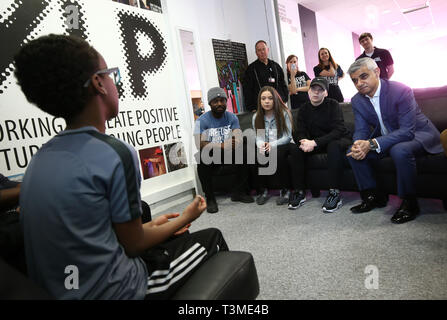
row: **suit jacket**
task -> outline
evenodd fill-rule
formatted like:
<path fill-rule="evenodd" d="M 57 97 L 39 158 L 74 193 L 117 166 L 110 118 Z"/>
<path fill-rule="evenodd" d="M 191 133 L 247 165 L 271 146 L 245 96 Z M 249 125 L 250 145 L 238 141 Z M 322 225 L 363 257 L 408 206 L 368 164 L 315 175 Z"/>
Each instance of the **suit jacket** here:
<path fill-rule="evenodd" d="M 380 145 L 381 152 L 387 152 L 394 145 L 401 142 L 410 141 L 414 139 L 420 142 L 428 153 L 436 154 L 442 152 L 442 147 L 440 143 L 440 133 L 430 120 L 422 113 L 414 97 L 412 89 L 402 84 L 397 82 L 380 79 L 381 83 L 380 100 L 380 109 L 383 122 L 389 134 L 382 136 L 381 133 L 380 122 L 372 104 L 367 97 L 359 93 L 354 96 L 351 101 L 355 118 L 355 131 L 353 136 L 353 140 L 364 140 L 375 138 Z"/>

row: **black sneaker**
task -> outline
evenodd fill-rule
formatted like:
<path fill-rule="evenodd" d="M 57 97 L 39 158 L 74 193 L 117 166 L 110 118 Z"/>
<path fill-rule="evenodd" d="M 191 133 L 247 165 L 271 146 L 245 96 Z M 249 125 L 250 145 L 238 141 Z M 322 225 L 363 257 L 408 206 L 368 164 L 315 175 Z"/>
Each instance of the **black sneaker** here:
<path fill-rule="evenodd" d="M 207 208 L 207 212 L 210 213 L 214 213 L 218 212 L 218 208 L 217 203 L 214 197 L 206 198 Z"/>
<path fill-rule="evenodd" d="M 269 197 L 268 191 L 269 190 L 265 189 L 257 196 L 256 201 L 256 202 L 258 205 L 262 205 L 264 204 L 268 201 Z"/>
<path fill-rule="evenodd" d="M 323 212 L 327 213 L 331 213 L 334 212 L 342 206 L 342 200 L 340 194 L 340 192 L 333 189 L 331 189 L 322 207 Z"/>
<path fill-rule="evenodd" d="M 276 204 L 279 205 L 283 205 L 288 203 L 289 202 L 290 192 L 288 189 L 282 189 L 281 191 L 280 189 L 280 194 L 278 198 L 276 200 Z"/>
<path fill-rule="evenodd" d="M 304 191 L 302 190 L 298 191 L 293 191 L 290 195 L 289 203 L 288 205 L 288 209 L 293 210 L 297 209 L 298 208 L 303 205 L 303 204 L 306 200 L 306 196 Z"/>
<path fill-rule="evenodd" d="M 253 197 L 250 196 L 246 194 L 241 193 L 239 194 L 233 194 L 231 197 L 231 201 L 247 203 L 253 203 L 254 201 Z"/>

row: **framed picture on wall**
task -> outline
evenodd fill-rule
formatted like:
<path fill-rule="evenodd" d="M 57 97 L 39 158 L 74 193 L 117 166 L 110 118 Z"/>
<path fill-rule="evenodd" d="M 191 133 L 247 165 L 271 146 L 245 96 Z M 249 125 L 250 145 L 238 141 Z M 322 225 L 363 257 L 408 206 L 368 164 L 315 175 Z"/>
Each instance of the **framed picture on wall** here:
<path fill-rule="evenodd" d="M 160 0 L 139 0 L 140 4 L 140 8 L 146 9 L 149 10 L 156 12 L 162 13 L 162 9 L 161 2 Z"/>
<path fill-rule="evenodd" d="M 138 0 L 113 0 L 111 1 L 116 2 L 132 6 L 137 7 L 138 7 Z"/>
<path fill-rule="evenodd" d="M 243 103 L 242 82 L 242 78 L 246 69 L 248 66 L 248 61 L 246 51 L 246 47 L 244 43 L 240 43 L 224 40 L 212 39 L 218 77 L 219 82 L 219 86 L 225 90 L 227 94 L 227 111 L 237 114 L 244 111 Z"/>

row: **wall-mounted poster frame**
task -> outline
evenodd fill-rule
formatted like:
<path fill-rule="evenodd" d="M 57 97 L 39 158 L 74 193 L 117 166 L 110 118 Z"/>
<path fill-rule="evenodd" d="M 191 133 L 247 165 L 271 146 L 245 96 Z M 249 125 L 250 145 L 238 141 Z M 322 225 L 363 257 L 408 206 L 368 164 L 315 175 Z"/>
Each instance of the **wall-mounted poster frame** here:
<path fill-rule="evenodd" d="M 243 95 L 242 86 L 243 76 L 248 66 L 248 62 L 245 44 L 226 40 L 212 39 L 218 77 L 219 82 L 219 86 L 225 90 L 227 94 L 227 111 L 237 114 L 245 111 L 243 103 Z"/>

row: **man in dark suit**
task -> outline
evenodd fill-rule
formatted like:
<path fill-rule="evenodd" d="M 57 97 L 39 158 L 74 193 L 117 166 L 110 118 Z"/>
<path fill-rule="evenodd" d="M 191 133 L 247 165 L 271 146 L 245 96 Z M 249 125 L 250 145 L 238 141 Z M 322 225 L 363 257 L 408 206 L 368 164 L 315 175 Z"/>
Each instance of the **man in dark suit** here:
<path fill-rule="evenodd" d="M 360 205 L 351 208 L 352 213 L 360 213 L 367 212 L 377 207 L 386 207 L 387 197 L 378 191 L 370 162 L 389 155 L 394 161 L 397 173 L 398 195 L 403 200 L 400 207 L 390 220 L 395 223 L 403 223 L 414 219 L 419 212 L 419 208 L 416 196 L 416 156 L 429 153 L 434 154 L 442 152 L 442 147 L 440 143 L 440 133 L 428 118 L 422 114 L 411 89 L 401 83 L 380 79 L 380 70 L 374 60 L 370 58 L 362 58 L 352 64 L 348 72 L 358 92 L 351 100 L 355 118 L 355 130 L 353 138 L 354 143 L 348 153 L 348 157 L 361 193 L 362 201 Z"/>

